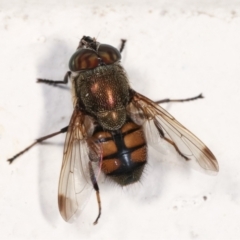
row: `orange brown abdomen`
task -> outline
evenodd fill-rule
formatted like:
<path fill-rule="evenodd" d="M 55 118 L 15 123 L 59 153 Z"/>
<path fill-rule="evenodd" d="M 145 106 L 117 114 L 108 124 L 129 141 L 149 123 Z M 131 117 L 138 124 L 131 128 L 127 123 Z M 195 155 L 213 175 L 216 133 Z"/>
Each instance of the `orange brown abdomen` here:
<path fill-rule="evenodd" d="M 147 160 L 147 147 L 144 133 L 142 127 L 132 122 L 128 122 L 123 125 L 121 129 L 114 131 L 104 131 L 100 128 L 96 130 L 93 136 L 97 138 L 100 143 L 101 141 L 103 151 L 102 170 L 106 175 L 110 177 L 119 184 L 124 186 L 135 182 L 139 180 L 142 174 L 143 169 L 145 164 Z"/>

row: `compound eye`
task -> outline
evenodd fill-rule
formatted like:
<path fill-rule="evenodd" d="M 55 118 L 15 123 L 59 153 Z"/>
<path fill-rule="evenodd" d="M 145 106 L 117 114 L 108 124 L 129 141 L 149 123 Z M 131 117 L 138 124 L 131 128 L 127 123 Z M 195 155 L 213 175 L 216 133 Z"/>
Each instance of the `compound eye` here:
<path fill-rule="evenodd" d="M 115 63 L 115 62 L 120 60 L 121 59 L 121 55 L 119 51 L 115 48 L 110 45 L 105 44 L 101 44 L 98 49 L 98 54 L 99 56 L 105 64 L 110 64 Z"/>
<path fill-rule="evenodd" d="M 98 55 L 93 51 L 89 49 L 79 49 L 74 53 L 70 59 L 69 64 L 69 69 L 72 71 L 78 71 L 83 70 L 96 68 L 99 64 Z"/>

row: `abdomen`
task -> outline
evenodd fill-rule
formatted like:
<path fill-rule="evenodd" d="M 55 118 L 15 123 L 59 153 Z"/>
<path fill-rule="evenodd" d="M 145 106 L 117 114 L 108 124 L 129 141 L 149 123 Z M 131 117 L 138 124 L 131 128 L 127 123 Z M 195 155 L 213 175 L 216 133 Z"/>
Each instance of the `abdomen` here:
<path fill-rule="evenodd" d="M 114 131 L 103 131 L 101 127 L 97 127 L 93 135 L 95 137 L 102 143 L 103 153 L 102 167 L 102 171 L 116 182 L 121 185 L 127 185 L 135 182 L 139 180 L 142 174 L 145 164 L 147 160 L 147 147 L 144 133 L 142 127 L 136 124 L 130 121 L 123 125 L 121 129 Z"/>

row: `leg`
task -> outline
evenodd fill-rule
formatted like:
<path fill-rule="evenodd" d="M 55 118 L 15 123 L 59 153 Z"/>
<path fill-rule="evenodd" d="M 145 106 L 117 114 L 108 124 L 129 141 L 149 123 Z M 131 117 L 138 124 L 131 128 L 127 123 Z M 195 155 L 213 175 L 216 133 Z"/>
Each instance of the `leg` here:
<path fill-rule="evenodd" d="M 121 39 L 121 45 L 119 50 L 121 54 L 125 46 L 127 40 L 123 39 Z"/>
<path fill-rule="evenodd" d="M 190 101 L 202 98 L 204 98 L 202 94 L 199 94 L 198 96 L 190 98 L 182 99 L 174 99 L 176 100 L 169 99 L 165 99 L 157 101 L 154 102 L 158 104 L 164 103 L 175 102 L 181 102 Z"/>
<path fill-rule="evenodd" d="M 11 158 L 7 160 L 10 164 L 18 157 L 23 154 L 31 148 L 38 143 L 40 143 L 46 140 L 59 134 L 67 132 L 68 128 L 68 126 L 64 128 L 59 131 L 46 136 L 40 138 L 36 140 L 36 141 L 26 148 Z"/>
<path fill-rule="evenodd" d="M 66 84 L 68 83 L 68 79 L 71 75 L 71 72 L 69 71 L 65 74 L 64 79 L 65 80 L 57 81 L 45 79 L 37 79 L 37 82 L 40 83 L 53 84 L 51 85 L 60 84 Z"/>
<path fill-rule="evenodd" d="M 186 161 L 191 160 L 186 156 L 180 151 L 175 143 L 171 140 L 165 137 L 162 138 L 165 140 L 173 146 L 179 155 L 185 159 Z"/>
<path fill-rule="evenodd" d="M 189 160 L 191 160 L 186 156 L 180 151 L 175 143 L 170 139 L 166 138 L 164 133 L 162 129 L 161 128 L 157 128 L 158 131 L 161 137 L 166 141 L 172 145 L 180 156 L 183 157 L 186 161 Z M 156 126 L 156 123 L 155 124 Z"/>
<path fill-rule="evenodd" d="M 92 183 L 95 191 L 96 191 L 96 195 L 98 204 L 98 208 L 99 210 L 98 215 L 96 219 L 93 224 L 95 225 L 97 224 L 99 219 L 101 215 L 101 203 L 99 189 L 96 178 L 94 172 L 91 161 L 89 161 L 89 170 Z"/>

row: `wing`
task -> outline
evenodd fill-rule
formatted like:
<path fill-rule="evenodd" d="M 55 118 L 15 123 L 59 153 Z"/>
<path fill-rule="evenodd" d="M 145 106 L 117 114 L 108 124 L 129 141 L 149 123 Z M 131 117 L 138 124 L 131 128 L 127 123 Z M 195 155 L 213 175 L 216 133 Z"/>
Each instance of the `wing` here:
<path fill-rule="evenodd" d="M 170 143 L 181 156 L 186 160 L 190 162 L 195 162 L 199 164 L 202 168 L 208 172 L 218 172 L 219 170 L 218 162 L 213 154 L 206 145 L 187 129 L 165 110 L 160 106 L 155 103 L 146 97 L 138 93 L 134 92 L 132 100 L 128 107 L 129 114 L 132 119 L 136 121 L 137 118 L 139 118 L 138 122 L 142 122 L 147 119 L 147 127 L 153 136 L 152 139 L 154 142 L 154 135 L 158 134 L 158 140 L 164 142 Z"/>
<path fill-rule="evenodd" d="M 89 149 L 89 138 L 88 140 L 84 122 L 84 114 L 81 112 L 75 109 L 72 116 L 68 129 L 65 142 L 64 148 L 63 159 L 59 182 L 58 197 L 58 201 L 59 209 L 60 213 L 64 220 L 68 222 L 73 220 L 80 212 L 89 198 L 92 189 L 93 189 L 90 176 L 89 169 L 89 157 L 90 155 L 94 156 L 94 162 L 98 164 L 98 160 L 96 156 L 100 156 L 100 151 L 96 143 L 92 142 L 90 144 L 96 146 Z"/>

